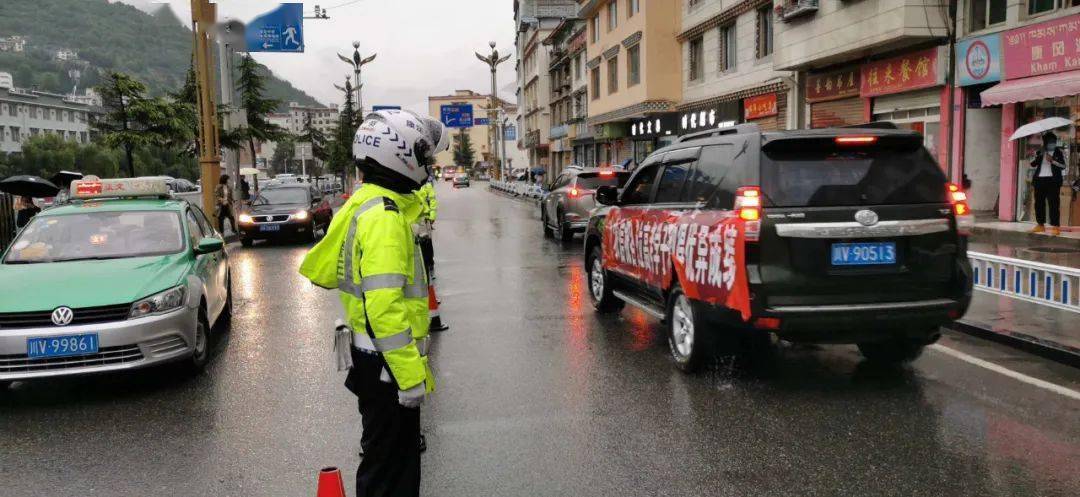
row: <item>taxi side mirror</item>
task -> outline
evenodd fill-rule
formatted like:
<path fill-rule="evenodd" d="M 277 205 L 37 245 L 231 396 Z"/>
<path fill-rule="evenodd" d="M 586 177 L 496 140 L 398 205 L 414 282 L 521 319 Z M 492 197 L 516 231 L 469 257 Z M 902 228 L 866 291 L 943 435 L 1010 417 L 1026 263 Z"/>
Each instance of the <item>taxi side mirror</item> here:
<path fill-rule="evenodd" d="M 209 237 L 205 237 L 200 240 L 194 250 L 195 254 L 199 255 L 213 253 L 221 251 L 224 247 L 224 243 L 222 239 Z"/>
<path fill-rule="evenodd" d="M 618 188 L 612 185 L 606 185 L 598 187 L 595 193 L 595 199 L 598 204 L 610 206 L 616 205 L 618 201 Z"/>

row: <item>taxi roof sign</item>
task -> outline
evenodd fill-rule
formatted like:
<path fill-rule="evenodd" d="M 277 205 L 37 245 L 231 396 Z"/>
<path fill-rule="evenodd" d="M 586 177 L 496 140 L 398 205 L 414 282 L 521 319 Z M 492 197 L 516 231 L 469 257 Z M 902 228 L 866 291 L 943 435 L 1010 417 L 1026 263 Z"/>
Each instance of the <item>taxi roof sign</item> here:
<path fill-rule="evenodd" d="M 170 193 L 165 179 L 159 178 L 139 178 L 103 179 L 93 176 L 88 176 L 80 180 L 73 181 L 70 186 L 71 199 L 80 199 L 111 198 L 122 197 L 168 197 Z"/>

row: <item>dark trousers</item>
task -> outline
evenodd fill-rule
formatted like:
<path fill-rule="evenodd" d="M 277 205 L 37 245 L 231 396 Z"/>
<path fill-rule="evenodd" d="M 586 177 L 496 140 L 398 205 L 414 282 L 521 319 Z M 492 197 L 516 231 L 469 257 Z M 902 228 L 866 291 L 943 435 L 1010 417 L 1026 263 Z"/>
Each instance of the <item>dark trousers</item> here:
<path fill-rule="evenodd" d="M 418 442 L 420 434 L 420 410 L 402 407 L 398 402 L 396 384 L 380 382 L 379 376 L 383 365 L 382 359 L 377 355 L 360 352 L 354 349 L 352 353 L 354 364 L 346 380 L 346 386 L 357 396 L 363 431 L 361 441 L 363 453 L 356 477 L 356 497 L 418 497 L 420 485 L 420 455 Z"/>
<path fill-rule="evenodd" d="M 1046 224 L 1047 217 L 1045 208 L 1049 207 L 1049 224 L 1053 226 L 1060 226 L 1060 188 L 1062 183 L 1058 180 L 1052 177 L 1035 177 L 1033 180 L 1034 192 L 1034 209 L 1037 223 L 1041 225 Z"/>
<path fill-rule="evenodd" d="M 227 217 L 234 232 L 236 231 L 235 219 L 233 217 L 231 209 L 227 206 L 223 205 L 218 205 L 216 209 L 218 229 L 224 236 L 225 233 L 224 222 Z"/>
<path fill-rule="evenodd" d="M 434 266 L 433 243 L 431 237 L 420 238 L 420 246 L 424 263 L 427 271 L 429 275 L 434 273 Z"/>

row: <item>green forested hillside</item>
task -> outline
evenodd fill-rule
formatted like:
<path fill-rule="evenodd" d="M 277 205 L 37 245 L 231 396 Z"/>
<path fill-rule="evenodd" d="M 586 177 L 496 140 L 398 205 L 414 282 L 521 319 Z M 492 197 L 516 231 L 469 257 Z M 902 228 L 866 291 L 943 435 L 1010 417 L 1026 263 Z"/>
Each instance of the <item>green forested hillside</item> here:
<path fill-rule="evenodd" d="M 155 95 L 175 90 L 183 84 L 186 72 L 190 65 L 192 34 L 167 8 L 152 16 L 125 4 L 111 4 L 104 0 L 0 0 L 0 37 L 19 35 L 28 37 L 28 50 L 22 54 L 0 53 L 0 71 L 11 72 L 18 87 L 37 86 L 44 91 L 69 92 L 73 86 L 67 72 L 79 64 L 54 61 L 51 54 L 58 48 L 68 48 L 77 51 L 80 59 L 89 65 L 82 71 L 80 88 L 95 86 L 100 80 L 99 73 L 103 70 L 129 73 L 146 84 Z M 267 95 L 282 101 L 285 106 L 290 100 L 311 105 L 317 104 L 313 98 L 276 77 L 267 80 Z"/>

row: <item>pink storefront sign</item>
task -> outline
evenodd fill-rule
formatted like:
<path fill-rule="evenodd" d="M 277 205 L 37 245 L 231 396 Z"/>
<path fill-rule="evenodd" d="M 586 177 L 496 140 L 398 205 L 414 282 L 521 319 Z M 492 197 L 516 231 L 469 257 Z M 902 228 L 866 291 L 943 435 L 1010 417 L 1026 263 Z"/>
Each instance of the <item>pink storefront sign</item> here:
<path fill-rule="evenodd" d="M 1002 36 L 1004 55 L 1003 59 L 1005 74 L 1007 80 L 1080 69 L 1080 15 L 1074 15 L 1004 32 Z"/>

